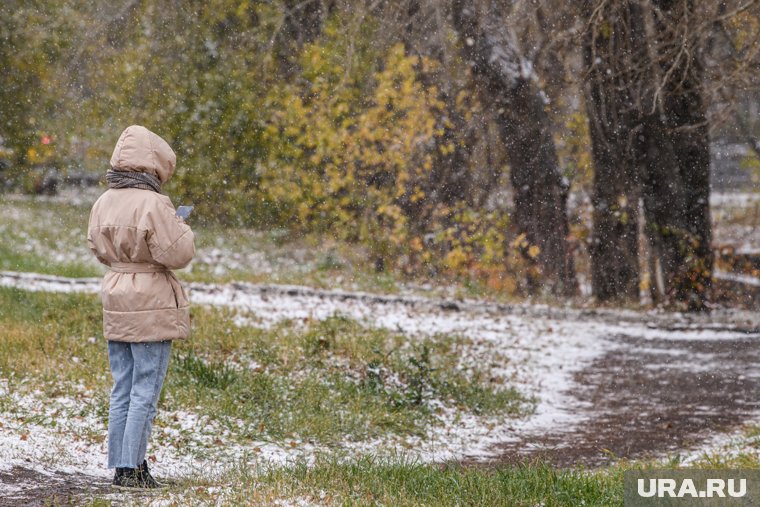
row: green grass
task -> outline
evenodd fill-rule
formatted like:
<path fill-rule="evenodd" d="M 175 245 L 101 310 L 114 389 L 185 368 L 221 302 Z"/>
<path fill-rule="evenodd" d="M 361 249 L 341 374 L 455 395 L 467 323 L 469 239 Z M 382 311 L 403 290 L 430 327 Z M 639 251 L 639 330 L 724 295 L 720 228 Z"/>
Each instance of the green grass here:
<path fill-rule="evenodd" d="M 485 383 L 486 373 L 477 373 L 467 376 L 453 367 L 457 357 L 452 351 L 457 338 L 442 336 L 410 345 L 403 336 L 384 330 L 366 328 L 353 321 L 339 317 L 311 323 L 305 328 L 286 323 L 270 330 L 240 328 L 228 325 L 232 315 L 224 311 L 201 310 L 194 320 L 197 328 L 193 341 L 179 344 L 168 382 L 172 403 L 188 406 L 201 406 L 209 413 L 247 421 L 244 438 L 261 438 L 261 427 L 267 436 L 280 439 L 297 438 L 328 444 L 339 443 L 345 438 L 362 439 L 378 437 L 389 432 L 402 435 L 418 434 L 435 421 L 435 412 L 429 408 L 429 401 L 435 400 L 470 413 L 518 416 L 531 406 L 515 390 Z"/>
<path fill-rule="evenodd" d="M 511 387 L 491 382 L 489 372 L 477 370 L 465 373 L 455 368 L 461 338 L 441 336 L 410 344 L 404 336 L 380 329 L 368 329 L 349 319 L 335 317 L 303 326 L 288 322 L 268 330 L 234 326 L 230 311 L 195 307 L 192 311 L 195 330 L 190 340 L 176 342 L 161 404 L 161 410 L 193 410 L 230 427 L 234 439 L 243 444 L 255 439 L 300 440 L 330 445 L 394 434 L 403 436 L 421 434 L 438 420 L 432 401 L 465 413 L 518 417 L 533 406 Z M 55 294 L 0 288 L 0 325 L 4 330 L 4 339 L 0 344 L 0 373 L 12 382 L 31 379 L 50 396 L 78 394 L 70 387 L 84 385 L 98 394 L 84 407 L 105 421 L 104 405 L 110 384 L 105 343 L 101 329 L 101 308 L 96 295 Z"/>
<path fill-rule="evenodd" d="M 12 271 L 31 272 L 77 278 L 82 277 L 92 277 L 100 275 L 101 271 L 96 267 L 79 262 L 56 262 L 34 253 L 22 253 L 13 249 L 8 241 L 9 237 L 5 235 L 3 243 L 0 244 L 0 270 L 5 271 Z"/>
<path fill-rule="evenodd" d="M 210 505 L 219 506 L 291 504 L 337 505 L 450 506 L 544 506 L 548 507 L 605 506 L 623 506 L 623 474 L 627 469 L 681 468 L 677 458 L 672 463 L 624 461 L 602 469 L 557 469 L 538 461 L 514 465 L 478 466 L 463 466 L 455 463 L 423 464 L 402 457 L 380 458 L 362 456 L 349 460 L 320 457 L 313 463 L 300 462 L 282 467 L 255 469 L 243 464 L 234 464 L 221 474 L 191 476 L 173 482 L 169 490 L 157 493 L 131 495 L 130 499 L 138 505 L 147 500 L 170 499 L 180 505 Z M 699 461 L 689 468 L 760 468 L 755 452 L 733 457 Z M 115 502 L 101 497 L 92 497 L 80 503 L 91 506 L 122 505 L 123 498 Z"/>
<path fill-rule="evenodd" d="M 90 261 L 85 244 L 88 213 L 81 207 L 60 204 L 28 206 L 4 202 L 0 196 L 0 230 L 3 240 L 0 244 L 0 270 L 23 271 L 74 277 L 87 277 L 101 275 L 103 270 Z"/>
<path fill-rule="evenodd" d="M 277 468 L 262 474 L 249 474 L 242 470 L 232 475 L 233 485 L 230 506 L 260 494 L 264 501 L 269 491 L 330 505 L 409 505 L 454 506 L 461 505 L 486 506 L 535 506 L 622 505 L 622 473 L 618 470 L 589 472 L 556 470 L 541 464 L 489 468 L 418 464 L 401 460 L 381 460 L 365 457 L 351 462 L 343 463 L 330 460 L 319 461 L 310 467 L 302 463 L 291 467 Z"/>
<path fill-rule="evenodd" d="M 311 464 L 301 463 L 259 471 L 246 467 L 236 467 L 221 476 L 210 478 L 193 477 L 176 482 L 168 493 L 132 496 L 136 506 L 148 499 L 167 498 L 169 494 L 182 505 L 236 506 L 241 505 L 273 505 L 283 501 L 285 505 L 398 506 L 547 506 L 623 506 L 623 468 L 616 467 L 606 470 L 556 470 L 545 464 L 506 465 L 492 468 L 466 467 L 455 464 L 425 465 L 402 459 L 379 459 L 365 456 L 348 462 L 322 458 Z M 112 505 L 102 498 L 91 498 L 87 505 Z"/>
<path fill-rule="evenodd" d="M 455 464 L 425 465 L 398 458 L 390 460 L 362 457 L 348 462 L 320 458 L 313 464 L 300 463 L 261 472 L 245 467 L 236 467 L 219 477 L 207 478 L 194 477 L 176 481 L 168 492 L 130 495 L 136 506 L 148 500 L 173 499 L 179 505 L 219 506 L 295 504 L 339 506 L 479 506 L 530 507 L 623 506 L 623 467 L 614 467 L 604 470 L 558 470 L 541 463 L 492 467 L 465 467 Z M 122 499 L 114 503 L 102 497 L 94 497 L 84 504 L 90 506 L 121 505 Z"/>

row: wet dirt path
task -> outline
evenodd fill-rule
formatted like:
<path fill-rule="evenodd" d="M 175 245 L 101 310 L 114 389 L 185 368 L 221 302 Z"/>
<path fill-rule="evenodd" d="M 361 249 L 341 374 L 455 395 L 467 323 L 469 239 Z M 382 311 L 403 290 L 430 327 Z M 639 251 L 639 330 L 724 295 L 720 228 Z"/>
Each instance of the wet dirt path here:
<path fill-rule="evenodd" d="M 42 473 L 37 470 L 16 466 L 6 471 L 0 470 L 0 484 L 4 485 L 3 494 L 0 498 L 0 507 L 17 507 L 21 506 L 30 507 L 58 505 L 79 505 L 86 503 L 86 499 L 96 494 L 102 495 L 112 492 L 109 483 L 106 479 L 60 472 L 50 472 Z"/>
<path fill-rule="evenodd" d="M 647 339 L 622 335 L 611 337 L 615 346 L 573 375 L 575 383 L 566 394 L 577 401 L 578 409 L 585 417 L 585 422 L 568 429 L 557 428 L 543 435 L 533 435 L 515 442 L 498 445 L 499 462 L 517 462 L 539 458 L 559 467 L 588 466 L 601 466 L 623 458 L 659 457 L 698 445 L 711 434 L 729 432 L 760 412 L 760 335 L 753 330 L 743 339 L 715 339 L 697 340 Z"/>

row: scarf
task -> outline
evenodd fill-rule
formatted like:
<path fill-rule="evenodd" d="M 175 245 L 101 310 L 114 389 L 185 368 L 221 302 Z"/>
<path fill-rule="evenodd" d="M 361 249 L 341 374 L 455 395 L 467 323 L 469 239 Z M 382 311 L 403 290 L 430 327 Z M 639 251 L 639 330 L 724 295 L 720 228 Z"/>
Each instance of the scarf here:
<path fill-rule="evenodd" d="M 124 171 L 114 170 L 112 169 L 107 171 L 106 178 L 109 188 L 135 188 L 156 191 L 154 192 L 161 193 L 161 182 L 157 177 L 147 173 L 142 172 Z"/>

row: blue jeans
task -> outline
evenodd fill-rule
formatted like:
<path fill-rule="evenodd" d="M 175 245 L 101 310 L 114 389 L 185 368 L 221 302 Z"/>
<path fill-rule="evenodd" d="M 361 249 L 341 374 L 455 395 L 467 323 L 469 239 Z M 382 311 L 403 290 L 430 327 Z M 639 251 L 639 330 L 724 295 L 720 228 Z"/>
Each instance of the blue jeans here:
<path fill-rule="evenodd" d="M 143 343 L 131 343 L 108 341 L 109 362 L 114 382 L 110 400 L 108 431 L 108 467 L 136 468 L 143 462 L 160 393 L 166 375 L 171 346 L 171 341 Z"/>

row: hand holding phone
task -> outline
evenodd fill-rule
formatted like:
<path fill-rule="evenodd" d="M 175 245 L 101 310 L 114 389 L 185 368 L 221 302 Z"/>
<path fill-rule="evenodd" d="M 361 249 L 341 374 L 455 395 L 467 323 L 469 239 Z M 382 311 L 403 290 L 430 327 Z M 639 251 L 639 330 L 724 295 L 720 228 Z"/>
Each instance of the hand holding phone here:
<path fill-rule="evenodd" d="M 184 220 L 186 220 L 189 216 L 194 207 L 193 205 L 182 205 L 178 207 L 176 211 L 176 215 L 180 217 Z"/>

